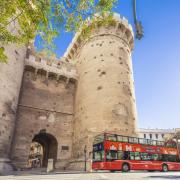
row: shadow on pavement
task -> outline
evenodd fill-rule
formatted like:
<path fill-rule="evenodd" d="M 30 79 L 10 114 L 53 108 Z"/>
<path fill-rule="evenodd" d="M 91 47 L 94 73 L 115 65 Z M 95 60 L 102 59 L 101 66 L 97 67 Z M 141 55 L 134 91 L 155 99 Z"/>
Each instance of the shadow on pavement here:
<path fill-rule="evenodd" d="M 172 175 L 169 175 L 165 176 L 149 176 L 144 178 L 160 179 L 180 179 L 180 176 Z"/>

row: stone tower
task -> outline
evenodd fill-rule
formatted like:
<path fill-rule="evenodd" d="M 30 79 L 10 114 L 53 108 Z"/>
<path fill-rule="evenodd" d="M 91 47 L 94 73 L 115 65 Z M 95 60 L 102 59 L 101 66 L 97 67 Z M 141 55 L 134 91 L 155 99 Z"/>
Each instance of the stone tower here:
<path fill-rule="evenodd" d="M 92 32 L 89 38 L 85 40 L 81 35 L 81 33 L 76 34 L 70 46 L 65 54 L 65 56 L 69 59 L 75 60 L 78 74 L 79 77 L 76 91 L 75 104 L 74 135 L 73 156 L 76 160 L 76 163 L 83 160 L 85 144 L 87 148 L 87 156 L 90 157 L 92 148 L 93 137 L 102 132 L 110 132 L 125 135 L 136 135 L 136 110 L 134 89 L 133 72 L 131 58 L 131 53 L 134 41 L 132 28 L 126 19 L 117 14 L 114 14 L 114 20 L 117 22 L 113 25 L 110 25 L 98 27 Z"/>
<path fill-rule="evenodd" d="M 3 63 L 0 63 L 0 174 L 2 173 L 6 173 L 11 170 L 11 166 L 9 164 L 10 160 L 11 143 L 12 141 L 15 124 L 17 106 L 18 102 L 19 92 L 20 92 L 22 76 L 23 76 L 24 62 L 26 52 L 26 48 L 24 47 L 18 47 L 18 45 L 12 44 L 13 45 L 8 45 L 4 47 L 6 53 L 8 57 L 8 62 L 7 64 Z"/>

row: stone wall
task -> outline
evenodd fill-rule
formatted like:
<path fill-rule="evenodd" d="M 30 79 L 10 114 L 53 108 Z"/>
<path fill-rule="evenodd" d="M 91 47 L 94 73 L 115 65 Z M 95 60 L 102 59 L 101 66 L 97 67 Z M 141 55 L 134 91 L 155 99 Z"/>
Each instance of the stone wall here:
<path fill-rule="evenodd" d="M 35 135 L 37 135 L 40 131 L 44 131 L 49 134 L 53 136 L 57 141 L 58 145 L 57 154 L 56 168 L 60 167 L 61 168 L 65 167 L 65 162 L 71 157 L 72 145 L 72 135 L 73 131 L 72 127 L 73 117 L 73 109 L 74 99 L 75 83 L 70 81 L 67 84 L 66 78 L 61 78 L 57 80 L 53 74 L 49 74 L 48 79 L 45 71 L 39 70 L 36 74 L 34 68 L 27 65 L 24 74 L 23 79 L 20 98 L 18 108 L 17 120 L 12 155 L 12 159 L 14 163 L 17 167 L 26 167 L 29 152 L 30 144 Z M 63 150 L 62 146 L 68 147 L 68 150 Z"/>
<path fill-rule="evenodd" d="M 7 173 L 11 168 L 7 163 L 6 165 L 6 161 L 9 162 L 9 160 L 11 145 L 15 123 L 15 120 L 19 94 L 23 72 L 24 66 L 24 61 L 26 50 L 26 48 L 22 46 L 18 46 L 13 44 L 14 45 L 10 45 L 4 46 L 5 50 L 6 53 L 8 57 L 8 61 L 6 65 L 6 63 L 0 63 L 0 173 Z"/>

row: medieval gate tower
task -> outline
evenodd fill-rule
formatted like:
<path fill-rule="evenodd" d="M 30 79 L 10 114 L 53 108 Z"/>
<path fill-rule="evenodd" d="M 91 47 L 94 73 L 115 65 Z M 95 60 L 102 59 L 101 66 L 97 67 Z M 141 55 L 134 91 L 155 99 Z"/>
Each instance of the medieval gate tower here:
<path fill-rule="evenodd" d="M 77 33 L 67 50 L 63 58 L 59 60 L 40 56 L 26 48 L 19 48 L 15 45 L 10 45 L 13 47 L 5 47 L 9 59 L 7 64 L 0 65 L 0 124 L 0 173 L 7 172 L 10 168 L 8 167 L 12 164 L 17 168 L 26 168 L 29 161 L 29 154 L 32 142 L 38 142 L 43 148 L 42 163 L 42 167 L 46 167 L 49 159 L 53 159 L 55 168 L 60 169 L 77 169 L 82 170 L 84 167 L 84 150 L 86 147 L 88 162 L 90 162 L 92 155 L 92 148 L 93 138 L 97 135 L 103 132 L 117 133 L 118 134 L 136 136 L 136 122 L 137 118 L 132 64 L 131 58 L 131 54 L 134 44 L 133 30 L 126 19 L 117 14 L 114 14 L 114 23 L 107 25 L 100 26 L 96 25 L 88 38 L 84 38 L 81 32 Z"/>
<path fill-rule="evenodd" d="M 136 135 L 136 111 L 134 87 L 132 63 L 131 60 L 131 52 L 133 48 L 134 40 L 132 27 L 129 25 L 127 20 L 118 14 L 114 14 L 114 19 L 116 23 L 112 25 L 97 27 L 85 41 L 79 32 L 74 38 L 73 41 L 65 55 L 73 61 L 75 61 L 78 75 L 79 76 L 77 84 L 75 99 L 74 131 L 73 144 L 73 157 L 76 159 L 82 159 L 84 154 L 84 148 L 87 148 L 87 154 L 90 155 L 92 150 L 93 137 L 98 134 L 104 132 L 109 132 L 126 135 Z"/>

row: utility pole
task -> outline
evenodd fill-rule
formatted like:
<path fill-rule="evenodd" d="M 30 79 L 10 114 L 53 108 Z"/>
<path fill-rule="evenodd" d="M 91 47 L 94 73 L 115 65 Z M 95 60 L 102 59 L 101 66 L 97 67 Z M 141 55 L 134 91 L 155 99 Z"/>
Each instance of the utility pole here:
<path fill-rule="evenodd" d="M 87 148 L 85 144 L 84 151 L 84 169 L 85 173 L 87 168 L 86 167 L 87 156 L 86 158 Z"/>
<path fill-rule="evenodd" d="M 136 7 L 136 0 L 132 0 L 133 2 L 133 11 L 134 21 L 136 32 L 136 37 L 139 41 L 144 35 L 143 29 L 141 21 L 139 21 L 137 20 Z"/>

